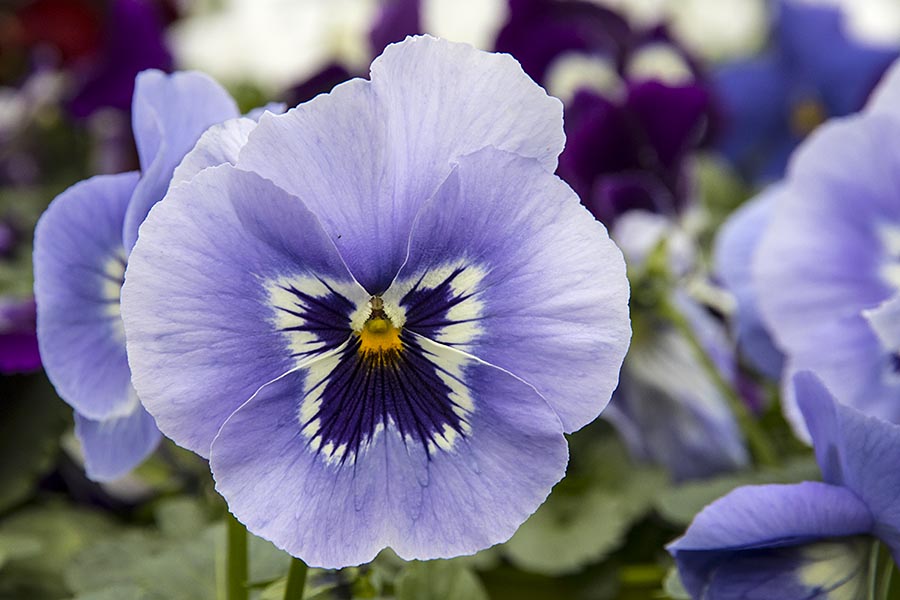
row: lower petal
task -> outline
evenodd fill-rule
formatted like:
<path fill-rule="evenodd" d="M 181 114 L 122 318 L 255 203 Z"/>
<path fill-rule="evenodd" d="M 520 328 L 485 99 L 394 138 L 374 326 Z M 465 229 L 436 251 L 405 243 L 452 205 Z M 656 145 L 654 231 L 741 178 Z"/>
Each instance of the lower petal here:
<path fill-rule="evenodd" d="M 334 568 L 367 562 L 388 545 L 405 559 L 431 559 L 472 553 L 509 538 L 520 524 L 543 502 L 553 485 L 563 476 L 567 459 L 566 444 L 558 418 L 534 389 L 509 374 L 449 349 L 417 338 L 418 348 L 404 347 L 400 352 L 417 353 L 424 362 L 405 366 L 407 376 L 416 370 L 437 375 L 439 394 L 422 385 L 407 389 L 395 383 L 370 385 L 368 395 L 356 395 L 346 383 L 351 370 L 334 364 L 335 354 L 269 383 L 226 421 L 212 445 L 211 463 L 218 490 L 226 499 L 232 512 L 255 533 L 314 566 Z M 430 428 L 437 406 L 457 406 L 462 425 Z M 342 394 L 329 393 L 329 385 L 339 385 Z M 342 411 L 328 411 L 329 403 L 339 403 Z M 306 401 L 311 397 L 319 403 L 311 407 Z"/>
<path fill-rule="evenodd" d="M 75 412 L 75 432 L 83 447 L 86 471 L 89 478 L 96 481 L 107 481 L 114 480 L 126 474 L 141 463 L 157 446 L 162 437 L 153 419 L 133 396 L 133 409 L 125 415 L 99 421 L 91 420 Z"/>

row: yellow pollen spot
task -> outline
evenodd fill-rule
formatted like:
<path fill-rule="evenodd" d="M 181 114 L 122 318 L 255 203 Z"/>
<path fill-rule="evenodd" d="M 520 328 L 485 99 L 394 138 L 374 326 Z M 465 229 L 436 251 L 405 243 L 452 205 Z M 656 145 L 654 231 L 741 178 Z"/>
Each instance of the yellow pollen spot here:
<path fill-rule="evenodd" d="M 382 355 L 399 351 L 403 347 L 400 338 L 400 330 L 394 326 L 391 320 L 384 312 L 382 298 L 375 296 L 370 300 L 371 312 L 362 329 L 358 334 L 360 339 L 360 354 L 378 354 Z"/>
<path fill-rule="evenodd" d="M 826 121 L 828 116 L 823 105 L 819 102 L 814 100 L 805 100 L 797 104 L 791 112 L 790 121 L 791 128 L 795 134 L 801 137 L 805 137 L 820 125 Z"/>

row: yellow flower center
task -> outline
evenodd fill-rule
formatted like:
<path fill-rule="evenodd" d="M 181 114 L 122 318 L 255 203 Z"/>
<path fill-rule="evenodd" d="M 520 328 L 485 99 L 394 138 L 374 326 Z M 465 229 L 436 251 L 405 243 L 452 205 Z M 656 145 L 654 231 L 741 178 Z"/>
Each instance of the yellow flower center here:
<path fill-rule="evenodd" d="M 401 350 L 402 344 L 400 337 L 400 331 L 385 313 L 383 309 L 383 302 L 381 298 L 374 295 L 370 301 L 371 312 L 362 329 L 358 334 L 360 339 L 359 351 L 363 354 L 378 354 L 383 355 Z"/>

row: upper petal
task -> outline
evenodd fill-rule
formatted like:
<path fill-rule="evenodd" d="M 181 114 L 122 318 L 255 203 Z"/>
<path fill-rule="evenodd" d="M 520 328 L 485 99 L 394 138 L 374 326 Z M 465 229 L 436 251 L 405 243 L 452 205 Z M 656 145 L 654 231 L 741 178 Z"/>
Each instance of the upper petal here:
<path fill-rule="evenodd" d="M 121 232 L 127 206 L 138 179 L 137 172 L 109 176 L 98 176 L 72 186 L 54 200 L 39 221 L 35 232 L 34 265 L 38 339 L 45 369 L 61 397 L 85 416 L 95 419 L 103 419 L 126 412 L 130 404 L 131 383 L 119 306 L 120 293 L 125 267 L 125 250 L 122 244 Z"/>
<path fill-rule="evenodd" d="M 168 75 L 156 70 L 147 70 L 138 75 L 132 109 L 132 124 L 140 162 L 142 175 L 127 211 L 122 234 L 126 249 L 130 251 L 137 239 L 138 229 L 154 204 L 164 197 L 176 166 L 211 125 L 240 116 L 235 102 L 221 86 L 205 74 L 194 72 L 180 72 Z"/>
<path fill-rule="evenodd" d="M 399 304 L 405 312 L 405 327 L 433 340 L 468 353 L 512 373 L 534 386 L 557 412 L 567 432 L 576 430 L 594 419 L 610 400 L 630 338 L 628 307 L 629 290 L 622 255 L 600 223 L 593 219 L 570 188 L 531 159 L 489 148 L 459 159 L 457 170 L 422 208 L 409 241 L 409 258 L 384 297 Z"/>
<path fill-rule="evenodd" d="M 369 298 L 349 274 L 334 247 L 312 213 L 297 199 L 264 179 L 226 164 L 206 169 L 190 181 L 174 188 L 150 213 L 130 259 L 121 301 L 135 388 L 164 433 L 178 443 L 204 456 L 221 424 L 262 385 L 278 377 L 312 355 L 331 349 L 347 339 L 352 310 Z"/>
<path fill-rule="evenodd" d="M 352 80 L 276 118 L 263 118 L 239 157 L 238 166 L 259 173 L 305 201 L 334 240 L 356 278 L 371 294 L 384 291 L 404 260 L 408 235 L 417 211 L 449 174 L 453 161 L 460 156 L 490 145 L 536 159 L 551 172 L 564 143 L 561 103 L 548 95 L 524 74 L 517 62 L 507 55 L 485 53 L 472 47 L 424 36 L 390 46 L 372 65 L 370 81 Z"/>
<path fill-rule="evenodd" d="M 504 372 L 453 350 L 411 335 L 398 355 L 383 364 L 359 362 L 356 349 L 348 346 L 349 355 L 332 354 L 269 383 L 227 420 L 212 445 L 211 462 L 217 489 L 226 499 L 232 512 L 252 531 L 312 565 L 333 568 L 369 562 L 382 547 L 390 546 L 404 559 L 444 558 L 472 553 L 504 540 L 537 508 L 564 473 L 568 453 L 560 422 L 533 388 Z"/>

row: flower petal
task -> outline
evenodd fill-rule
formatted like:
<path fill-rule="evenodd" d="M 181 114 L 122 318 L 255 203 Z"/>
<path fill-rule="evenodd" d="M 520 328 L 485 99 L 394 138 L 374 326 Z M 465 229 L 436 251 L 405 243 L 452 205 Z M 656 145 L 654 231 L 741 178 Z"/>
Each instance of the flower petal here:
<path fill-rule="evenodd" d="M 286 107 L 283 103 L 271 103 L 248 112 L 246 116 L 228 120 L 212 126 L 203 133 L 195 145 L 175 169 L 169 186 L 172 187 L 189 180 L 203 169 L 222 164 L 236 164 L 241 150 L 248 140 L 250 133 L 255 129 L 260 118 L 267 113 L 277 115 L 285 113 Z"/>
<path fill-rule="evenodd" d="M 161 438 L 161 434 L 152 418 L 141 405 L 136 395 L 132 394 L 132 412 L 98 421 L 89 419 L 75 412 L 75 433 L 83 447 L 86 472 L 89 478 L 95 481 L 111 481 L 125 475 L 142 462 L 157 446 Z"/>
<path fill-rule="evenodd" d="M 175 169 L 170 184 L 170 188 L 188 181 L 198 173 L 206 168 L 223 164 L 236 164 L 240 151 L 246 143 L 250 134 L 257 127 L 257 122 L 247 117 L 235 118 L 212 126 L 202 134 L 194 147 L 183 159 Z"/>
<path fill-rule="evenodd" d="M 608 403 L 631 336 L 627 307 L 629 292 L 622 255 L 601 224 L 593 219 L 569 187 L 532 160 L 490 148 L 459 159 L 458 168 L 420 212 L 409 242 L 409 259 L 385 295 L 385 302 L 396 301 L 406 311 L 404 327 L 440 343 L 459 349 L 516 375 L 534 386 L 556 411 L 568 433 L 593 420 Z"/>
<path fill-rule="evenodd" d="M 862 311 L 876 307 L 896 293 L 900 282 L 900 205 L 896 201 L 894 174 L 900 166 L 891 148 L 900 149 L 900 123 L 875 115 L 848 118 L 821 127 L 795 156 L 787 184 L 758 247 L 752 269 L 756 287 L 767 292 L 758 297 L 760 314 L 776 341 L 797 369 L 814 369 L 841 401 L 866 409 L 875 406 L 879 415 L 900 421 L 896 396 L 900 381 L 892 367 L 890 353 L 883 351 Z"/>
<path fill-rule="evenodd" d="M 404 260 L 408 235 L 418 209 L 446 178 L 456 157 L 490 145 L 538 159 L 547 171 L 552 171 L 564 143 L 561 103 L 533 83 L 510 56 L 481 52 L 472 47 L 424 36 L 390 46 L 372 65 L 370 81 L 352 80 L 276 118 L 263 118 L 239 157 L 238 167 L 258 173 L 300 198 L 319 217 L 357 279 L 371 294 L 384 292 Z"/>
<path fill-rule="evenodd" d="M 725 223 L 720 230 L 715 242 L 714 255 L 716 273 L 735 297 L 737 302 L 737 336 L 741 349 L 753 366 L 769 377 L 778 378 L 781 372 L 784 357 L 774 344 L 758 312 L 757 288 L 752 273 L 753 258 L 772 213 L 782 193 L 780 187 L 772 187 L 739 208 Z"/>
<path fill-rule="evenodd" d="M 166 436 L 205 457 L 214 436 L 227 417 L 261 387 L 315 354 L 332 349 L 347 339 L 352 311 L 370 298 L 349 275 L 334 247 L 312 213 L 297 199 L 258 176 L 223 165 L 204 170 L 190 181 L 173 189 L 149 215 L 130 259 L 121 302 L 136 390 Z"/>
<path fill-rule="evenodd" d="M 326 387 L 351 375 L 347 370 L 335 367 L 336 357 L 326 357 L 265 386 L 228 419 L 213 443 L 211 461 L 218 491 L 227 499 L 231 511 L 255 533 L 314 566 L 339 567 L 367 562 L 384 546 L 390 546 L 404 559 L 427 559 L 468 554 L 505 540 L 537 508 L 564 473 L 568 455 L 561 425 L 543 399 L 529 386 L 506 373 L 446 347 L 415 337 L 418 347 L 405 347 L 400 352 L 419 355 L 421 373 L 436 373 L 447 388 L 434 397 L 427 387 L 406 388 L 397 380 L 371 369 L 358 380 L 373 377 L 385 383 L 367 387 L 370 394 L 330 394 Z M 357 452 L 314 443 L 317 428 L 303 428 L 304 403 L 312 394 L 323 409 L 333 402 L 348 410 L 336 411 L 344 429 L 367 427 Z M 431 443 L 405 430 L 396 417 L 434 400 L 450 401 L 463 408 L 464 427 L 442 436 L 430 432 Z M 398 368 L 398 378 L 412 373 L 405 363 Z M 393 405 L 393 412 L 384 413 L 378 408 Z M 326 392 L 315 394 L 325 380 Z"/>
<path fill-rule="evenodd" d="M 142 175 L 127 211 L 122 235 L 127 251 L 133 247 L 140 227 L 153 205 L 164 197 L 176 166 L 211 125 L 240 116 L 234 101 L 222 87 L 208 76 L 197 72 L 179 72 L 171 75 L 155 70 L 147 70 L 138 75 L 136 82 L 132 111 L 132 122 Z"/>
<path fill-rule="evenodd" d="M 900 476 L 896 465 L 900 464 L 900 426 L 866 415 L 855 409 L 838 403 L 815 375 L 804 371 L 794 377 L 796 399 L 808 425 L 818 461 L 826 482 L 845 486 L 865 503 L 876 521 L 874 531 L 882 540 L 889 544 L 896 558 L 900 558 Z"/>
<path fill-rule="evenodd" d="M 98 176 L 72 186 L 54 200 L 39 221 L 35 232 L 34 263 L 38 340 L 45 369 L 61 397 L 83 415 L 93 419 L 105 419 L 129 412 L 131 390 L 130 373 L 126 358 L 124 333 L 120 316 L 119 300 L 125 267 L 125 250 L 122 245 L 121 231 L 127 204 L 138 180 L 137 172 L 109 176 Z"/>
<path fill-rule="evenodd" d="M 868 533 L 872 525 L 872 518 L 866 507 L 850 490 L 818 482 L 803 482 L 798 484 L 746 486 L 735 490 L 704 508 L 695 518 L 685 535 L 668 546 L 677 563 L 684 585 L 694 597 L 796 598 L 808 596 L 768 595 L 780 589 L 769 587 L 758 595 L 741 596 L 724 594 L 732 585 L 747 592 L 751 585 L 765 585 L 766 578 L 777 580 L 782 588 L 791 580 L 791 570 L 802 567 L 801 563 L 778 559 L 783 549 L 829 539 Z M 711 587 L 718 589 L 721 596 L 704 596 L 701 592 Z M 813 587 L 804 583 L 802 574 L 796 573 L 796 586 Z"/>

